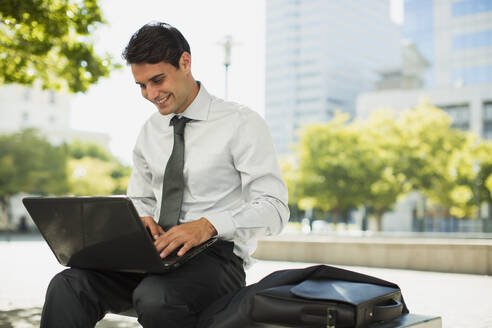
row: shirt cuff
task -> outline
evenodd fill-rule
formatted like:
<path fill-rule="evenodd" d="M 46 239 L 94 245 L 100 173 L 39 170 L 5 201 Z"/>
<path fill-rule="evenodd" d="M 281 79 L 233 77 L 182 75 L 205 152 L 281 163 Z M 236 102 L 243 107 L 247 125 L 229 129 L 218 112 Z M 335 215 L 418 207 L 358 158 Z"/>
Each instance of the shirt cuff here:
<path fill-rule="evenodd" d="M 214 226 L 217 231 L 217 236 L 225 240 L 232 240 L 234 236 L 235 228 L 234 223 L 232 219 L 232 215 L 230 211 L 225 211 L 223 212 L 215 213 L 206 215 L 206 219 Z"/>
<path fill-rule="evenodd" d="M 139 217 L 143 217 L 148 216 L 153 217 L 154 215 L 153 211 L 146 206 L 135 203 L 134 202 L 134 206 L 138 213 Z"/>

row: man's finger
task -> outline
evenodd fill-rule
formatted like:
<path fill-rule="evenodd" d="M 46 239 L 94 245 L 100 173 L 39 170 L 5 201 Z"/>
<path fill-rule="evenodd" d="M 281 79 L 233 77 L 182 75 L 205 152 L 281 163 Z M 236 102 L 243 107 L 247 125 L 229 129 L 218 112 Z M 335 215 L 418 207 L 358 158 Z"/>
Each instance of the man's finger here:
<path fill-rule="evenodd" d="M 161 235 L 157 237 L 154 243 L 154 244 L 156 248 L 159 253 L 163 251 L 169 244 L 170 243 L 168 238 L 164 235 Z"/>
<path fill-rule="evenodd" d="M 182 256 L 194 246 L 191 242 L 188 242 L 184 244 L 178 252 L 177 254 L 178 256 Z"/>
<path fill-rule="evenodd" d="M 164 235 L 164 229 L 163 231 L 162 227 L 157 224 L 156 224 L 152 227 L 154 228 L 154 232 L 153 234 L 155 237 L 156 238 L 162 235 L 163 233 Z"/>
<path fill-rule="evenodd" d="M 181 245 L 182 245 L 182 243 L 175 240 L 176 241 L 173 241 L 166 247 L 164 249 L 160 254 L 160 257 L 163 259 L 173 252 L 175 249 Z"/>
<path fill-rule="evenodd" d="M 160 225 L 159 227 L 157 224 L 149 224 L 149 225 L 150 232 L 151 234 L 155 241 L 161 234 L 159 230 Z"/>
<path fill-rule="evenodd" d="M 156 227 L 152 225 L 149 225 L 150 232 L 153 237 L 156 238 L 154 237 L 158 234 L 157 231 Z"/>

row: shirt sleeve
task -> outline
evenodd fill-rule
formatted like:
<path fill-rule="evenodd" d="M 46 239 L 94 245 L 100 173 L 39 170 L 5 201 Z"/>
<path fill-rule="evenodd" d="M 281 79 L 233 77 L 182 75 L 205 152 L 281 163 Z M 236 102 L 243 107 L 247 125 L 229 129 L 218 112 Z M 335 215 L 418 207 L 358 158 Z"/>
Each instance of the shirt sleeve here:
<path fill-rule="evenodd" d="M 263 236 L 279 234 L 288 221 L 290 212 L 287 205 L 288 195 L 287 189 L 281 175 L 272 139 L 265 121 L 255 112 L 249 110 L 241 112 L 241 118 L 236 129 L 236 133 L 231 143 L 231 151 L 235 167 L 241 177 L 243 197 L 246 202 L 240 207 L 229 211 L 218 213 L 207 218 L 216 228 L 219 237 L 229 240 L 235 239 L 246 241 Z"/>
<path fill-rule="evenodd" d="M 151 184 L 152 180 L 152 175 L 149 169 L 146 161 L 139 149 L 138 140 L 133 152 L 133 169 L 129 181 L 127 191 L 127 195 L 132 201 L 140 217 L 147 216 L 153 216 L 156 203 L 155 195 L 154 195 Z"/>

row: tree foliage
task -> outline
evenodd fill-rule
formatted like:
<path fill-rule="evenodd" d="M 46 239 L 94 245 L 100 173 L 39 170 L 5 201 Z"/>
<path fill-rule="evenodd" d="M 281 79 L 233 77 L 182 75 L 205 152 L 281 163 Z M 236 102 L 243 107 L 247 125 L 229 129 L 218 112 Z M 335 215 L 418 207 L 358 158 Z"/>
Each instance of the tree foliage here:
<path fill-rule="evenodd" d="M 411 186 L 404 168 L 406 160 L 401 148 L 401 133 L 393 112 L 383 110 L 374 112 L 368 120 L 360 122 L 353 123 L 361 135 L 361 141 L 370 147 L 373 158 L 370 166 L 366 172 L 370 184 L 366 195 L 364 195 L 362 203 L 370 213 L 374 215 L 376 219 L 378 229 L 381 229 L 382 217 L 384 214 L 392 209 L 398 198 L 404 195 L 411 190 Z"/>
<path fill-rule="evenodd" d="M 57 146 L 51 144 L 34 129 L 29 129 L 9 135 L 0 135 L 0 217 L 9 216 L 10 197 L 20 193 L 39 195 L 102 195 L 125 194 L 131 170 L 129 167 L 123 165 L 106 150 L 97 144 L 76 141 L 71 144 L 64 144 Z"/>
<path fill-rule="evenodd" d="M 376 177 L 370 174 L 374 165 L 375 156 L 373 156 L 370 145 L 361 141 L 361 136 L 355 127 L 346 124 L 349 117 L 345 114 L 337 113 L 333 121 L 323 124 L 313 124 L 302 128 L 298 147 L 299 169 L 299 178 L 297 185 L 300 197 L 309 200 L 312 206 L 331 211 L 335 222 L 342 217 L 344 213 L 362 203 Z"/>
<path fill-rule="evenodd" d="M 69 144 L 68 147 L 70 157 L 77 159 L 80 159 L 84 157 L 89 157 L 102 160 L 103 161 L 113 161 L 114 159 L 110 152 L 105 149 L 99 145 L 95 143 L 91 142 L 83 142 L 79 140 L 75 140 Z"/>
<path fill-rule="evenodd" d="M 479 170 L 478 175 L 478 196 L 480 202 L 487 202 L 492 204 L 492 141 L 482 141 L 476 148 L 475 156 L 477 160 Z"/>
<path fill-rule="evenodd" d="M 89 195 L 105 195 L 120 194 L 125 192 L 128 179 L 128 174 L 119 175 L 115 178 L 113 174 L 122 168 L 119 168 L 117 163 L 103 160 L 91 157 L 84 157 L 80 159 L 70 158 L 67 167 L 69 175 L 69 180 L 71 193 L 75 195 L 80 195 L 84 196 Z"/>
<path fill-rule="evenodd" d="M 46 140 L 38 135 L 35 130 L 30 129 L 10 135 L 0 135 L 0 199 L 5 203 L 9 196 L 22 192 L 42 195 L 53 194 L 60 194 L 67 193 L 69 189 L 66 171 L 66 164 L 67 154 L 64 146 L 53 146 Z"/>
<path fill-rule="evenodd" d="M 298 180 L 297 173 L 299 172 L 295 168 L 296 163 L 295 158 L 291 157 L 280 157 L 279 160 L 279 164 L 283 179 L 286 184 L 288 191 L 288 199 L 289 205 L 296 205 L 298 202 L 296 187 L 296 183 Z"/>
<path fill-rule="evenodd" d="M 444 211 L 440 215 L 444 217 L 451 215 L 458 217 L 471 216 L 477 209 L 473 195 L 477 177 L 475 168 L 476 160 L 474 155 L 477 142 L 476 137 L 469 132 L 451 129 L 451 120 L 447 114 L 440 109 L 424 103 L 414 109 L 403 114 L 398 122 L 401 133 L 401 155 L 407 165 L 402 168 L 411 183 L 414 190 L 421 191 L 434 202 L 441 205 Z"/>
<path fill-rule="evenodd" d="M 0 5 L 0 84 L 18 83 L 25 85 L 32 85 L 35 80 L 40 80 L 44 89 L 59 89 L 64 88 L 73 92 L 85 92 L 91 84 L 96 83 L 100 77 L 108 76 L 110 70 L 119 66 L 112 63 L 109 55 L 102 57 L 95 54 L 93 42 L 90 35 L 97 27 L 104 22 L 97 0 L 51 0 L 47 1 L 33 0 L 1 0 Z"/>
<path fill-rule="evenodd" d="M 75 195 L 102 195 L 125 194 L 131 172 L 130 168 L 122 164 L 105 149 L 99 145 L 94 143 L 75 140 L 67 146 L 68 152 L 70 156 L 67 168 L 71 193 Z"/>
<path fill-rule="evenodd" d="M 291 168 L 284 173 L 288 178 L 288 184 L 296 187 L 296 200 L 301 206 L 322 208 L 331 212 L 335 221 L 345 211 L 365 205 L 376 218 L 380 229 L 383 214 L 391 210 L 398 199 L 411 191 L 419 191 L 429 198 L 431 202 L 440 205 L 442 217 L 476 217 L 479 203 L 485 201 L 490 202 L 492 182 L 492 143 L 479 140 L 472 133 L 451 128 L 451 120 L 445 112 L 424 102 L 412 109 L 404 112 L 398 117 L 394 116 L 394 111 L 375 111 L 367 120 L 350 122 L 345 114 L 338 113 L 330 123 L 305 125 L 301 130 L 297 146 L 298 169 L 296 173 Z"/>

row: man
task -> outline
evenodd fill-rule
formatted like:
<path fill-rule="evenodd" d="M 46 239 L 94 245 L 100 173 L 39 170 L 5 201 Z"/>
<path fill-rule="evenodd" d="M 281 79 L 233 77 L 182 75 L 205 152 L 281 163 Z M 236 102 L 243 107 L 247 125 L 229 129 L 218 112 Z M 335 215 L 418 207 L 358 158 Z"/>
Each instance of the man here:
<path fill-rule="evenodd" d="M 287 191 L 281 177 L 270 135 L 263 119 L 245 106 L 222 100 L 210 95 L 202 84 L 194 79 L 191 72 L 191 54 L 189 44 L 178 30 L 165 23 L 146 24 L 133 35 L 123 54 L 144 97 L 155 105 L 158 111 L 151 116 L 142 128 L 134 149 L 134 165 L 128 188 L 128 195 L 132 200 L 144 224 L 152 234 L 156 248 L 163 259 L 177 249 L 180 256 L 214 236 L 220 238 L 217 243 L 176 270 L 162 275 L 148 275 L 68 269 L 54 277 L 48 289 L 42 317 L 41 327 L 93 327 L 108 311 L 118 312 L 133 308 L 137 311 L 139 322 L 145 327 L 194 327 L 199 312 L 212 302 L 227 293 L 243 286 L 245 282 L 244 266 L 251 265 L 250 256 L 256 248 L 256 239 L 260 236 L 278 234 L 288 220 Z M 181 155 L 181 168 L 176 160 Z"/>

